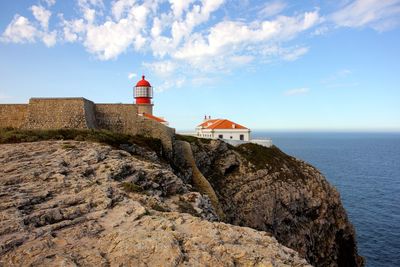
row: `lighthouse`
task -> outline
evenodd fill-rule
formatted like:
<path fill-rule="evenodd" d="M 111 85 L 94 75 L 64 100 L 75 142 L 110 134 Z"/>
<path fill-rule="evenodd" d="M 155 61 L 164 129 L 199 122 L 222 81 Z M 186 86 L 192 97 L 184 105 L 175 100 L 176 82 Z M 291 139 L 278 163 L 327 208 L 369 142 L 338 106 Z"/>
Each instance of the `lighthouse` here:
<path fill-rule="evenodd" d="M 150 83 L 146 80 L 144 75 L 143 75 L 141 80 L 137 82 L 136 86 L 134 88 L 134 93 L 135 103 L 138 108 L 138 114 L 142 114 L 140 115 L 147 114 L 152 115 L 153 113 L 153 105 L 151 101 L 151 100 L 153 96 L 153 89 Z"/>

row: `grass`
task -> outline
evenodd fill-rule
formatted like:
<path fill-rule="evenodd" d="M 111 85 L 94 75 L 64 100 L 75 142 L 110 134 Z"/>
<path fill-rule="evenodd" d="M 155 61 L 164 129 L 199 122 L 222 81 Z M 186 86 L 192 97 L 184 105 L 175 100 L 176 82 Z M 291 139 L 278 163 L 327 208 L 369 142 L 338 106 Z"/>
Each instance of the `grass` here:
<path fill-rule="evenodd" d="M 208 144 L 210 143 L 212 139 L 202 138 L 197 137 L 193 136 L 184 135 L 176 134 L 176 139 L 179 140 L 188 142 L 193 144 L 194 143 L 203 143 Z"/>
<path fill-rule="evenodd" d="M 271 171 L 279 173 L 279 177 L 276 178 L 280 179 L 285 180 L 289 178 L 294 180 L 299 179 L 307 179 L 302 170 L 302 167 L 298 161 L 294 158 L 288 155 L 283 152 L 278 148 L 274 146 L 268 148 L 260 145 L 251 143 L 247 143 L 234 148 L 240 155 L 253 165 L 254 170 L 267 169 Z M 289 176 L 283 173 L 281 169 L 283 165 L 286 165 L 291 172 Z"/>
<path fill-rule="evenodd" d="M 0 144 L 11 143 L 33 142 L 51 140 L 67 140 L 84 141 L 97 142 L 110 145 L 119 149 L 121 144 L 126 144 L 130 145 L 134 144 L 148 149 L 154 151 L 159 155 L 161 155 L 163 150 L 161 140 L 153 138 L 136 135 L 135 136 L 103 130 L 85 129 L 61 129 L 39 130 L 25 130 L 9 128 L 0 128 Z M 73 149 L 66 144 L 63 148 L 67 149 Z"/>

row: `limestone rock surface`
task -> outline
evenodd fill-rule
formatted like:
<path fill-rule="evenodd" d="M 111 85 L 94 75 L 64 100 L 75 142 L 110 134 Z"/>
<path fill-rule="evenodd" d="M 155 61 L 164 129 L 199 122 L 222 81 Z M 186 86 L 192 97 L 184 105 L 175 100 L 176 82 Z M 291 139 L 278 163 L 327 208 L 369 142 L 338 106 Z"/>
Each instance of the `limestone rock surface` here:
<path fill-rule="evenodd" d="M 275 147 L 266 148 L 253 144 L 244 145 L 234 148 L 219 140 L 201 142 L 197 140 L 191 143 L 195 156 L 196 162 L 204 176 L 208 178 L 218 196 L 221 205 L 226 215 L 226 222 L 269 232 L 281 243 L 297 251 L 312 264 L 316 266 L 363 266 L 363 258 L 358 255 L 354 228 L 349 221 L 338 192 L 317 169 L 302 161 L 289 156 Z"/>
<path fill-rule="evenodd" d="M 95 143 L 70 141 L 50 141 L 42 142 L 0 145 L 0 266 L 309 266 L 305 260 L 300 258 L 297 252 L 278 243 L 274 237 L 265 232 L 218 222 L 215 212 L 207 196 L 194 191 L 191 185 L 175 175 L 170 165 L 160 159 L 150 160 L 146 157 L 134 156 L 124 150 L 116 150 L 108 146 Z"/>

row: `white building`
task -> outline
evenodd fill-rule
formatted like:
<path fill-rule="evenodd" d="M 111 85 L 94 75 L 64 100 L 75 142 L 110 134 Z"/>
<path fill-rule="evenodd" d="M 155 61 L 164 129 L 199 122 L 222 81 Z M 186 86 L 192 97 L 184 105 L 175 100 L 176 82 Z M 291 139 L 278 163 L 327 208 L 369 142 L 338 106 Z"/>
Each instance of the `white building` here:
<path fill-rule="evenodd" d="M 204 120 L 201 124 L 196 127 L 196 136 L 204 138 L 217 139 L 233 140 L 244 141 L 250 141 L 250 129 L 226 119 L 211 119 L 209 118 Z"/>

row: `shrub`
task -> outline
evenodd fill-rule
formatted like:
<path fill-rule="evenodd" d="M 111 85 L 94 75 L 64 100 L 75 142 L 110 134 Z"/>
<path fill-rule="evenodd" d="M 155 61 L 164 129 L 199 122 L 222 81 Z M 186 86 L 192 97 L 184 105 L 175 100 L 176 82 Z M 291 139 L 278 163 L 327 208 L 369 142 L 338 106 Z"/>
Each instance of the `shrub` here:
<path fill-rule="evenodd" d="M 176 134 L 176 139 L 179 140 L 188 142 L 194 144 L 203 143 L 208 144 L 210 143 L 212 139 L 202 138 L 197 137 L 193 136 L 183 135 Z"/>
<path fill-rule="evenodd" d="M 0 144 L 30 142 L 50 140 L 66 140 L 87 141 L 103 143 L 118 148 L 123 144 L 133 145 L 134 144 L 156 152 L 158 156 L 162 156 L 162 145 L 161 140 L 149 137 L 138 135 L 134 136 L 105 130 L 83 129 L 60 129 L 38 130 L 25 130 L 9 128 L 0 128 Z"/>

